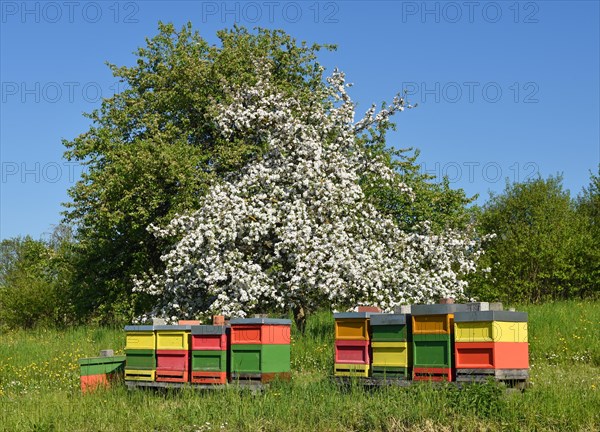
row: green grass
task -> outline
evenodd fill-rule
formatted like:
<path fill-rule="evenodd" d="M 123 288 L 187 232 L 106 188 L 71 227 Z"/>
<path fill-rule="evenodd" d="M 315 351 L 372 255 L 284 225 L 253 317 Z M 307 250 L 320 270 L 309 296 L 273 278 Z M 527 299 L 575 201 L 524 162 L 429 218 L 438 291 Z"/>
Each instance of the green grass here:
<path fill-rule="evenodd" d="M 177 392 L 127 391 L 122 385 L 87 395 L 80 394 L 77 358 L 96 355 L 100 349 L 113 348 L 119 353 L 123 350 L 124 336 L 120 329 L 82 327 L 67 331 L 42 330 L 9 332 L 0 335 L 0 431 L 11 431 L 306 431 L 317 430 L 336 431 L 365 430 L 402 431 L 406 430 L 443 431 L 515 430 L 600 431 L 600 303 L 563 302 L 538 306 L 517 307 L 529 312 L 532 387 L 524 393 L 508 393 L 492 384 L 469 386 L 459 391 L 451 386 L 433 388 L 426 384 L 405 388 L 388 388 L 370 391 L 356 385 L 340 390 L 330 379 L 333 362 L 333 318 L 325 312 L 310 318 L 305 336 L 294 334 L 292 341 L 292 365 L 294 374 L 292 383 L 278 383 L 258 394 L 232 389 L 213 391 L 184 390 Z"/>

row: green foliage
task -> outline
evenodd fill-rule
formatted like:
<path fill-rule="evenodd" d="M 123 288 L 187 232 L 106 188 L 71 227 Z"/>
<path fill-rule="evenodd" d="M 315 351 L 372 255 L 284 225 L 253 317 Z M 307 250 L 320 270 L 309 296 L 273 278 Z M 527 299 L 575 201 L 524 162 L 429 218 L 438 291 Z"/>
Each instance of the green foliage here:
<path fill-rule="evenodd" d="M 580 232 L 580 241 L 576 256 L 578 271 L 575 278 L 580 291 L 582 295 L 596 297 L 600 296 L 600 180 L 600 164 L 596 175 L 591 173 L 590 183 L 588 187 L 583 189 L 582 193 L 578 197 L 576 201 L 576 210 L 579 216 L 582 220 L 583 227 Z"/>
<path fill-rule="evenodd" d="M 509 302 L 524 301 L 539 302 L 544 300 L 569 298 L 585 294 L 576 282 L 580 269 L 577 264 L 578 256 L 582 241 L 583 220 L 577 213 L 568 192 L 563 189 L 561 176 L 545 179 L 540 178 L 521 183 L 507 184 L 504 193 L 497 195 L 493 195 L 483 208 L 479 217 L 479 226 L 483 234 L 495 233 L 496 237 L 488 243 L 483 263 L 490 266 L 491 272 L 488 277 L 473 281 L 471 294 L 483 299 Z"/>
<path fill-rule="evenodd" d="M 360 144 L 367 148 L 373 157 L 383 161 L 393 167 L 400 174 L 402 179 L 413 191 L 412 197 L 400 190 L 393 189 L 386 185 L 377 183 L 372 184 L 373 178 L 365 177 L 361 185 L 365 194 L 377 208 L 385 214 L 393 217 L 403 230 L 410 231 L 427 220 L 436 233 L 448 228 L 463 229 L 471 222 L 470 212 L 467 208 L 477 197 L 467 197 L 463 189 L 452 189 L 447 178 L 439 179 L 432 175 L 422 172 L 418 159 L 420 154 L 419 150 L 407 149 L 395 149 L 386 145 L 386 134 L 388 130 L 395 129 L 395 124 L 388 121 L 385 125 L 386 129 L 366 133 L 361 137 Z"/>
<path fill-rule="evenodd" d="M 81 317 L 92 312 L 103 322 L 126 320 L 145 308 L 143 297 L 132 294 L 132 276 L 154 269 L 159 271 L 162 265 L 159 257 L 170 245 L 157 239 L 146 230 L 150 224 L 164 224 L 177 214 L 193 210 L 210 184 L 234 171 L 264 150 L 262 143 L 223 140 L 211 117 L 211 108 L 215 102 L 226 100 L 229 87 L 256 82 L 257 77 L 252 74 L 254 60 L 267 58 L 277 86 L 283 93 L 293 93 L 304 101 L 322 86 L 322 69 L 315 60 L 317 50 L 332 47 L 298 43 L 284 32 L 259 29 L 255 35 L 242 28 L 217 32 L 222 46 L 212 46 L 188 25 L 178 31 L 170 24 L 160 23 L 158 36 L 146 40 L 146 46 L 138 49 L 136 64 L 130 67 L 109 65 L 114 75 L 126 85 L 126 90 L 103 101 L 102 106 L 87 115 L 93 123 L 90 129 L 71 141 L 65 141 L 67 159 L 79 161 L 87 167 L 86 172 L 69 192 L 73 201 L 67 204 L 66 218 L 77 225 L 77 253 L 75 281 L 78 296 L 73 300 Z"/>
<path fill-rule="evenodd" d="M 323 68 L 317 61 L 317 51 L 333 46 L 299 43 L 282 31 L 259 29 L 253 34 L 240 27 L 218 32 L 219 46 L 210 45 L 188 24 L 178 31 L 170 24 L 159 23 L 159 33 L 137 50 L 135 65 L 120 67 L 109 63 L 114 76 L 124 83 L 126 90 L 103 101 L 101 107 L 86 115 L 93 122 L 89 130 L 70 141 L 65 141 L 67 159 L 81 162 L 87 168 L 81 179 L 69 191 L 72 201 L 67 204 L 66 219 L 77 226 L 77 247 L 75 259 L 74 294 L 73 302 L 79 317 L 93 315 L 94 319 L 104 323 L 126 321 L 147 309 L 149 298 L 132 292 L 133 276 L 151 272 L 161 273 L 163 266 L 160 257 L 177 239 L 157 239 L 146 229 L 151 224 L 163 226 L 177 215 L 193 211 L 211 184 L 221 181 L 264 152 L 266 144 L 262 141 L 252 142 L 240 138 L 224 139 L 214 123 L 215 103 L 227 103 L 232 87 L 256 84 L 255 61 L 267 60 L 274 84 L 278 91 L 298 99 L 303 110 L 320 103 L 329 108 L 333 102 L 324 95 Z M 371 179 L 364 178 L 365 192 L 377 208 L 396 219 L 403 229 L 412 229 L 418 223 L 429 219 L 437 232 L 448 226 L 463 227 L 469 220 L 464 206 L 470 202 L 462 190 L 451 190 L 447 181 L 436 183 L 432 177 L 420 173 L 417 163 L 418 151 L 411 155 L 405 150 L 394 150 L 386 147 L 386 132 L 396 126 L 390 121 L 384 121 L 377 129 L 366 131 L 357 144 L 368 148 L 373 156 L 396 168 L 416 194 L 413 202 L 402 191 L 367 185 Z"/>
<path fill-rule="evenodd" d="M 61 325 L 69 323 L 72 316 L 72 312 L 69 297 L 71 268 L 70 264 L 71 244 L 69 231 L 60 226 L 54 231 L 52 238 L 46 241 L 34 240 L 30 237 L 6 239 L 0 243 L 0 325 L 11 327 L 32 327 L 36 325 Z"/>

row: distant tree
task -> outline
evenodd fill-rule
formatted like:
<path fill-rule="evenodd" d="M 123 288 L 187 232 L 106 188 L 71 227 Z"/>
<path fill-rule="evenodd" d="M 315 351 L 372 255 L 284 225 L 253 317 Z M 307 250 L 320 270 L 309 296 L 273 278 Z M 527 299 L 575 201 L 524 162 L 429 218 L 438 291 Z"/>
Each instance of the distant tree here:
<path fill-rule="evenodd" d="M 577 256 L 577 261 L 578 271 L 576 280 L 582 295 L 594 297 L 600 296 L 600 164 L 597 173 L 590 173 L 590 184 L 585 188 L 577 198 L 576 205 L 578 216 L 582 218 L 583 229 L 581 231 L 581 241 Z"/>
<path fill-rule="evenodd" d="M 486 278 L 480 278 L 472 284 L 470 293 L 484 299 L 514 302 L 519 301 L 537 302 L 552 299 L 568 298 L 579 294 L 575 276 L 579 270 L 576 261 L 576 251 L 579 246 L 582 226 L 581 219 L 577 215 L 568 191 L 563 189 L 561 176 L 551 177 L 547 179 L 538 178 L 521 183 L 507 184 L 503 194 L 493 194 L 483 208 L 479 216 L 479 227 L 483 234 L 496 234 L 495 238 L 487 242 L 486 253 L 482 259 L 482 264 L 489 265 L 491 272 Z"/>
<path fill-rule="evenodd" d="M 32 327 L 36 325 L 62 325 L 70 323 L 73 317 L 73 312 L 70 302 L 71 254 L 72 246 L 68 229 L 61 225 L 53 231 L 49 240 L 35 240 L 30 237 L 6 239 L 0 243 L 0 324 L 12 327 Z"/>

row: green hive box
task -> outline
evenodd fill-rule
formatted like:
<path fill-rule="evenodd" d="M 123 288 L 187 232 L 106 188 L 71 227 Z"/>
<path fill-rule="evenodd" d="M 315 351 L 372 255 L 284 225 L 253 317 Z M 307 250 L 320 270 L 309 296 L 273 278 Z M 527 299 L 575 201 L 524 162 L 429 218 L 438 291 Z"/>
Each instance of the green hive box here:
<path fill-rule="evenodd" d="M 427 335 L 413 335 L 413 367 L 418 368 L 426 367 L 437 368 L 448 368 L 452 367 L 452 356 L 453 354 L 452 339 L 450 335 L 438 334 Z"/>
<path fill-rule="evenodd" d="M 371 340 L 375 342 L 403 342 L 411 340 L 411 332 L 409 327 L 411 320 L 410 315 L 404 314 L 377 314 L 371 315 L 370 322 L 371 331 L 372 333 Z"/>
<path fill-rule="evenodd" d="M 268 344 L 264 345 L 252 344 L 231 345 L 231 373 L 265 373 L 286 372 L 290 372 L 290 345 L 284 344 Z"/>
<path fill-rule="evenodd" d="M 125 356 L 114 356 L 110 357 L 105 357 L 85 358 L 79 359 L 80 371 L 80 376 L 86 376 L 104 374 L 115 374 L 123 371 L 125 363 Z"/>
<path fill-rule="evenodd" d="M 223 350 L 222 351 L 216 350 L 195 350 L 191 352 L 192 360 L 192 371 L 202 371 L 225 372 L 227 371 L 227 351 Z"/>
<path fill-rule="evenodd" d="M 409 332 L 406 325 L 386 325 L 384 326 L 372 326 L 372 341 L 377 342 L 391 342 L 396 341 L 400 342 L 404 341 L 408 341 Z"/>
<path fill-rule="evenodd" d="M 156 368 L 156 355 L 154 350 L 146 349 L 132 349 L 125 351 L 126 368 L 130 369 L 139 370 L 152 370 Z"/>

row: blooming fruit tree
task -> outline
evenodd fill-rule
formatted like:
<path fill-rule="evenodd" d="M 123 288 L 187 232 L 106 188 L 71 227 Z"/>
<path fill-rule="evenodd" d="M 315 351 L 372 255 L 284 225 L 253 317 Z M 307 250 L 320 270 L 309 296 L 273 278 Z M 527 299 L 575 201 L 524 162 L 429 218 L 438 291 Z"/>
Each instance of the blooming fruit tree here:
<path fill-rule="evenodd" d="M 387 121 L 390 116 L 410 106 L 397 96 L 391 105 L 377 113 L 371 107 L 362 120 L 354 122 L 355 106 L 347 93 L 344 75 L 335 70 L 322 94 L 316 95 L 314 104 L 281 95 L 272 86 L 267 68 L 258 71 L 260 79 L 254 87 L 231 88 L 232 103 L 214 106 L 214 119 L 224 138 L 264 143 L 268 149 L 263 155 L 229 178 L 212 186 L 197 211 L 176 217 L 165 227 L 149 227 L 157 236 L 176 238 L 175 246 L 161 257 L 167 268 L 161 274 L 145 274 L 136 279 L 136 290 L 156 296 L 156 308 L 143 317 L 192 318 L 204 312 L 217 312 L 232 316 L 244 316 L 248 313 L 291 309 L 309 311 L 322 306 L 343 309 L 362 304 L 376 305 L 386 310 L 411 302 L 428 302 L 440 297 L 462 296 L 466 283 L 462 276 L 474 271 L 481 250 L 468 231 L 446 231 L 435 235 L 426 224 L 411 232 L 402 231 L 392 219 L 376 209 L 363 192 L 361 185 L 366 181 L 386 184 L 411 196 L 412 190 L 389 165 L 368 154 L 358 142 L 360 134 Z"/>

